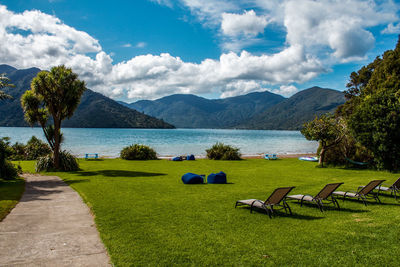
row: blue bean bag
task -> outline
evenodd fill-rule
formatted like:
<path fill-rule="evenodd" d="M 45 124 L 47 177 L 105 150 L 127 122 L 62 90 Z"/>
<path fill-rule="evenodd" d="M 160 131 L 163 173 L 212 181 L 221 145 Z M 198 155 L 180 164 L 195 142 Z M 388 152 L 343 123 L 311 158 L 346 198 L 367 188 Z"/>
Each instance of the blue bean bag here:
<path fill-rule="evenodd" d="M 217 174 L 211 173 L 207 178 L 207 183 L 212 184 L 226 184 L 227 182 L 226 175 L 225 173 L 221 171 L 222 172 L 216 173 Z"/>
<path fill-rule="evenodd" d="M 187 155 L 187 160 L 195 160 L 195 156 L 193 154 L 191 155 Z"/>
<path fill-rule="evenodd" d="M 184 184 L 203 184 L 204 182 L 204 180 L 202 176 L 195 174 L 191 173 L 187 173 L 182 176 L 182 180 Z"/>
<path fill-rule="evenodd" d="M 172 158 L 172 161 L 182 161 L 182 158 L 179 156 Z"/>

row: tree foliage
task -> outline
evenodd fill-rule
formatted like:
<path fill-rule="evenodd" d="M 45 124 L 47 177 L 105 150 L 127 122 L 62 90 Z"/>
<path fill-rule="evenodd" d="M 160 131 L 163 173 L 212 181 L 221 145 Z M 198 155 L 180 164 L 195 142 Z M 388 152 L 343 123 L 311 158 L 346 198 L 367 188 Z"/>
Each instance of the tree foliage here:
<path fill-rule="evenodd" d="M 1 89 L 5 87 L 14 87 L 14 85 L 10 83 L 9 84 L 10 80 L 4 75 L 6 74 L 0 74 L 0 89 Z M 9 99 L 13 98 L 12 97 L 1 90 L 0 91 L 0 100 Z"/>
<path fill-rule="evenodd" d="M 0 138 L 0 178 L 8 180 L 16 178 L 18 175 L 18 170 L 8 159 L 11 154 L 12 154 L 12 150 L 10 146 L 9 139 L 8 137 L 2 137 L 4 138 Z"/>
<path fill-rule="evenodd" d="M 331 114 L 324 114 L 319 117 L 315 117 L 315 119 L 311 121 L 304 124 L 301 132 L 305 137 L 308 140 L 318 141 L 320 145 L 319 161 L 319 165 L 323 168 L 324 159 L 326 151 L 339 144 L 342 140 L 345 134 L 346 126 L 343 120 L 334 116 Z"/>
<path fill-rule="evenodd" d="M 354 93 L 356 87 L 354 84 L 350 86 L 348 91 L 349 99 L 339 111 L 339 113 L 345 116 L 356 140 L 372 151 L 376 165 L 380 169 L 396 170 L 400 169 L 400 64 L 400 39 L 395 49 L 386 51 L 381 58 L 378 58 L 366 67 L 361 68 L 353 77 L 354 81 L 359 81 L 358 92 Z"/>
<path fill-rule="evenodd" d="M 61 124 L 64 119 L 71 117 L 78 106 L 82 95 L 86 88 L 84 82 L 79 80 L 77 74 L 73 73 L 71 69 L 62 65 L 53 68 L 49 71 L 40 71 L 31 83 L 31 89 L 26 91 L 21 98 L 21 102 L 25 115 L 25 120 L 31 125 L 37 123 L 42 127 L 45 136 L 53 152 L 53 164 L 55 169 L 59 169 L 59 164 L 60 144 L 62 140 L 61 128 Z M 52 124 L 50 124 L 50 117 Z"/>

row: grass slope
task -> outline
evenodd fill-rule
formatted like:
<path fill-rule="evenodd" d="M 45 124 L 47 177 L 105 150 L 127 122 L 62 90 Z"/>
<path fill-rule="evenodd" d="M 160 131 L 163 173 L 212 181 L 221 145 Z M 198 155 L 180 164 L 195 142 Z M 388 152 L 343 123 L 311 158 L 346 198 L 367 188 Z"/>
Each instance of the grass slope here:
<path fill-rule="evenodd" d="M 19 179 L 11 180 L 6 180 L 0 179 L 0 221 L 2 221 L 6 216 L 15 206 L 18 202 L 21 197 L 23 192 L 24 192 L 24 187 L 25 181 L 21 178 L 17 178 Z"/>
<path fill-rule="evenodd" d="M 291 265 L 330 266 L 347 265 L 351 266 L 377 264 L 384 266 L 395 265 L 400 262 L 400 221 L 399 203 L 389 196 L 382 196 L 383 204 L 372 203 L 366 207 L 359 201 L 340 201 L 342 211 L 332 210 L 322 213 L 313 206 L 300 207 L 297 203 L 290 204 L 295 216 L 280 215 L 270 219 L 262 212 L 250 213 L 248 208 L 234 208 L 235 200 L 251 198 L 265 199 L 275 188 L 282 186 L 296 186 L 293 192 L 315 194 L 328 182 L 344 182 L 340 190 L 354 190 L 372 179 L 383 178 L 392 183 L 398 175 L 385 172 L 331 168 L 315 168 L 316 164 L 290 159 L 271 161 L 254 159 L 235 162 L 206 160 L 175 162 L 163 160 L 155 161 L 125 161 L 117 159 L 101 161 L 80 161 L 82 171 L 74 173 L 55 173 L 77 190 L 92 209 L 101 237 L 107 248 L 115 266 L 159 266 L 183 265 L 202 266 L 210 265 L 245 266 L 273 265 L 284 266 Z M 189 172 L 207 174 L 222 170 L 227 173 L 229 185 L 184 185 L 180 179 L 182 174 Z M 22 162 L 23 170 L 32 170 L 33 162 Z"/>

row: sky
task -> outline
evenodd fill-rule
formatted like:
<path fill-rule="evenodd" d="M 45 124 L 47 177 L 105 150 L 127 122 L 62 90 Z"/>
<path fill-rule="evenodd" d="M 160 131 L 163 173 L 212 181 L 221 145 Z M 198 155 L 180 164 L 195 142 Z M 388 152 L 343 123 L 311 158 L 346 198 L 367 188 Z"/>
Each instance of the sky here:
<path fill-rule="evenodd" d="M 395 47 L 400 31 L 400 1 L 322 0 L 318 1 L 306 0 L 159 0 L 112 1 L 44 0 L 0 0 L 0 64 L 6 64 L 19 68 L 37 67 L 44 70 L 63 64 L 73 69 L 89 88 L 117 100 L 132 102 L 142 99 L 155 99 L 172 94 L 194 94 L 209 98 L 224 98 L 265 90 L 288 97 L 304 89 L 316 86 L 344 91 L 350 73 L 359 69 L 387 50 Z"/>

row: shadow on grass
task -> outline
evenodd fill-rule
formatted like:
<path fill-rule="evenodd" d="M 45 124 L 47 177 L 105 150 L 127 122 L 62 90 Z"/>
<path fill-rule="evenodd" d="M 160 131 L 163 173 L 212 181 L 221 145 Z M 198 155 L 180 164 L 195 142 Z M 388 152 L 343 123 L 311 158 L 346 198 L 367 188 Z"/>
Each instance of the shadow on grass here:
<path fill-rule="evenodd" d="M 274 210 L 273 214 L 272 215 L 272 219 L 280 217 L 284 217 L 296 219 L 305 220 L 317 220 L 325 218 L 321 216 L 312 216 L 300 214 L 293 212 L 293 209 L 292 211 L 292 215 L 291 215 L 279 210 Z M 264 215 L 267 217 L 268 217 L 267 212 L 262 209 L 253 208 L 253 213 L 256 213 Z M 240 209 L 243 209 L 250 210 L 250 207 L 248 207 L 242 206 L 244 207 L 240 207 Z"/>
<path fill-rule="evenodd" d="M 337 207 L 324 205 L 326 206 L 323 207 L 323 212 L 336 211 L 342 212 L 359 213 L 370 212 L 369 210 L 361 209 L 356 209 L 346 208 L 341 205 L 342 203 L 340 205 L 340 209 L 337 209 Z M 301 207 L 299 203 L 294 202 L 293 204 L 296 205 L 301 208 L 305 207 L 307 208 L 311 208 L 318 209 L 319 211 L 319 207 L 310 203 L 303 203 L 303 206 Z M 293 206 L 291 203 L 291 207 Z"/>
<path fill-rule="evenodd" d="M 80 176 L 95 176 L 99 175 L 109 177 L 128 177 L 132 178 L 137 177 L 147 177 L 164 176 L 168 174 L 162 173 L 142 172 L 135 171 L 115 170 L 102 170 L 98 171 L 79 171 L 74 173 Z"/>
<path fill-rule="evenodd" d="M 385 206 L 400 206 L 400 203 L 393 203 L 381 202 L 381 203 L 372 200 L 365 202 L 367 203 L 367 207 L 370 206 L 380 205 Z M 359 203 L 364 206 L 365 206 L 363 202 L 361 200 L 346 198 L 344 202 L 342 199 L 338 199 L 339 202 L 342 207 L 342 203 L 348 202 Z M 380 200 L 382 201 L 382 199 Z"/>

